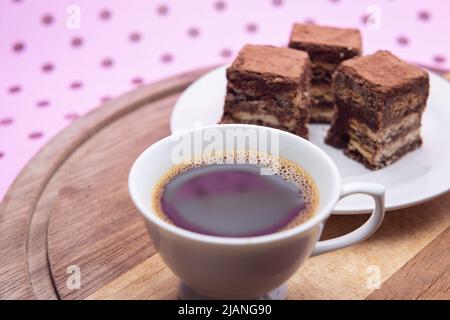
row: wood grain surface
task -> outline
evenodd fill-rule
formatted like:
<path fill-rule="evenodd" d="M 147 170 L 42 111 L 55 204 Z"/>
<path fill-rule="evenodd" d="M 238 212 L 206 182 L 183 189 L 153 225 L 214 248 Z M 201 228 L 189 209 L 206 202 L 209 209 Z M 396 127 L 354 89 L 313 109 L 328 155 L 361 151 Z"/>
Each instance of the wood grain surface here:
<path fill-rule="evenodd" d="M 199 70 L 144 87 L 109 102 L 76 122 L 56 137 L 33 158 L 13 184 L 0 206 L 0 299 L 173 299 L 178 297 L 179 280 L 166 268 L 147 235 L 143 220 L 137 212 L 128 196 L 127 177 L 130 166 L 139 153 L 149 145 L 169 134 L 169 116 L 175 101 L 184 88 L 207 70 Z M 426 203 L 388 213 L 379 231 L 369 240 L 354 246 L 309 259 L 303 267 L 289 281 L 288 299 L 450 299 L 450 257 L 449 253 L 450 229 L 450 193 Z M 363 223 L 367 215 L 333 216 L 327 221 L 323 239 L 348 232 Z M 81 288 L 73 289 L 67 286 L 70 266 L 79 266 L 81 274 Z M 374 272 L 380 275 L 381 284 L 379 288 L 372 286 Z"/>

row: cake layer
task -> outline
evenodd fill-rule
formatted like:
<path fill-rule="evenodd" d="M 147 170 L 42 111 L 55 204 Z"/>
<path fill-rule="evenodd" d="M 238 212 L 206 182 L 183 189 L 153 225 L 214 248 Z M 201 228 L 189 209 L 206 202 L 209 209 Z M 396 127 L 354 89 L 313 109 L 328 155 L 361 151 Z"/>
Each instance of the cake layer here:
<path fill-rule="evenodd" d="M 227 70 L 227 80 L 228 78 L 227 88 L 239 94 L 245 94 L 249 96 L 266 96 L 277 95 L 284 99 L 292 98 L 297 94 L 300 85 L 307 88 L 307 84 L 301 84 L 307 81 L 305 80 L 302 82 L 288 82 L 278 78 L 265 78 L 263 79 L 257 75 L 235 70 Z"/>
<path fill-rule="evenodd" d="M 231 66 L 227 68 L 227 87 L 236 92 L 245 94 L 249 96 L 268 96 L 273 95 L 282 96 L 287 99 L 294 97 L 297 91 L 308 91 L 311 75 L 311 64 L 307 53 L 292 49 L 258 45 L 246 45 L 239 53 L 237 58 L 233 62 Z"/>
<path fill-rule="evenodd" d="M 310 87 L 309 83 L 297 88 L 296 86 L 294 90 L 286 91 L 271 92 L 264 91 L 260 92 L 259 89 L 254 90 L 246 85 L 249 83 L 242 84 L 244 83 L 237 84 L 229 81 L 227 87 L 227 92 L 226 99 L 245 100 L 273 100 L 278 102 L 281 104 L 286 104 L 287 102 L 291 102 L 297 104 L 308 104 L 309 100 L 310 92 L 309 94 Z"/>
<path fill-rule="evenodd" d="M 338 66 L 340 64 L 336 63 L 332 63 L 324 61 L 319 61 L 315 60 L 317 61 L 312 62 L 312 69 L 319 69 L 330 74 L 334 74 L 333 73 Z"/>
<path fill-rule="evenodd" d="M 229 88 L 225 101 L 224 114 L 221 122 L 234 123 L 242 123 L 264 125 L 288 131 L 306 137 L 308 132 L 306 126 L 309 120 L 309 99 L 306 92 L 297 91 L 297 95 L 292 99 L 281 99 L 277 96 L 254 97 L 243 94 L 238 94 Z"/>
<path fill-rule="evenodd" d="M 361 126 L 355 130 L 364 130 L 368 134 L 378 132 L 383 129 L 388 129 L 388 132 L 397 126 L 401 125 L 402 121 L 407 118 L 406 123 L 409 121 L 414 121 L 420 125 L 421 115 L 425 106 L 423 105 L 408 109 L 404 109 L 400 112 L 389 115 L 389 117 L 378 112 L 371 112 L 363 108 L 356 104 L 352 104 L 352 102 L 336 99 L 336 106 L 341 109 L 336 111 L 336 115 L 328 132 L 325 141 L 326 143 L 338 148 L 343 148 L 348 142 L 348 136 L 350 129 L 350 120 L 352 119 L 354 131 L 355 129 L 355 121 Z M 367 131 L 361 127 L 367 128 Z M 384 115 L 386 119 L 382 119 Z"/>
<path fill-rule="evenodd" d="M 228 69 L 230 72 L 237 71 L 243 73 L 256 75 L 260 77 L 280 81 L 289 81 L 296 82 L 303 74 L 307 73 L 310 68 L 310 61 L 308 53 L 288 48 L 283 48 L 266 45 L 254 45 L 246 44 L 239 52 L 236 58 Z"/>
<path fill-rule="evenodd" d="M 335 111 L 334 99 L 334 95 L 331 84 L 326 82 L 321 81 L 319 82 L 311 82 L 310 93 L 311 102 L 310 107 L 310 123 L 330 123 L 334 117 Z"/>
<path fill-rule="evenodd" d="M 276 117 L 272 114 L 268 112 L 264 112 L 254 113 L 243 111 L 236 111 L 231 113 L 232 118 L 237 119 L 241 121 L 256 123 L 260 121 L 271 125 L 272 126 L 283 126 L 291 130 L 294 129 L 297 123 L 296 119 L 292 118 L 288 119 L 281 119 Z"/>
<path fill-rule="evenodd" d="M 361 163 L 369 169 L 374 170 L 380 169 L 386 166 L 391 164 L 396 161 L 400 158 L 407 153 L 416 149 L 421 146 L 422 142 L 420 135 L 418 135 L 416 140 L 412 140 L 408 143 L 404 144 L 399 148 L 396 148 L 394 152 L 387 152 L 391 155 L 383 155 L 376 158 L 367 156 L 367 151 L 359 145 L 359 147 L 354 145 L 344 150 L 344 153 L 351 158 Z M 366 153 L 366 155 L 363 154 Z"/>
<path fill-rule="evenodd" d="M 359 123 L 354 119 L 350 119 L 348 131 L 349 140 L 345 152 L 352 154 L 359 153 L 360 158 L 364 158 L 364 162 L 376 167 L 388 162 L 395 154 L 398 154 L 398 150 L 403 150 L 407 146 L 421 140 L 420 135 L 420 114 L 413 114 L 396 124 L 375 132 L 363 124 Z"/>
<path fill-rule="evenodd" d="M 315 103 L 319 103 L 334 102 L 334 96 L 331 85 L 326 83 L 313 83 L 312 85 L 311 83 L 310 91 L 309 91 L 311 98 Z"/>
<path fill-rule="evenodd" d="M 335 99 L 335 103 L 339 111 L 340 122 L 345 122 L 341 125 L 346 126 L 349 118 L 354 118 L 365 124 L 373 130 L 378 130 L 393 124 L 402 119 L 402 118 L 414 113 L 422 113 L 425 107 L 425 104 L 413 105 L 407 108 L 398 109 L 394 112 L 381 112 L 364 106 L 354 102 L 353 100 L 343 100 L 337 96 Z"/>
<path fill-rule="evenodd" d="M 349 142 L 347 150 L 356 150 L 370 162 L 372 163 L 376 163 L 380 162 L 383 158 L 388 158 L 392 156 L 397 150 L 402 148 L 403 146 L 415 141 L 420 138 L 420 129 L 416 128 L 415 130 L 411 131 L 395 140 L 381 145 L 371 145 L 361 141 L 357 138 L 351 135 L 350 136 Z"/>
<path fill-rule="evenodd" d="M 353 105 L 355 108 L 360 107 L 358 112 L 362 112 L 372 118 L 376 118 L 376 121 L 385 121 L 389 122 L 391 118 L 397 118 L 402 116 L 407 113 L 406 109 L 416 109 L 425 107 L 428 95 L 428 77 L 425 77 L 407 82 L 401 87 L 397 87 L 389 93 L 379 93 L 377 87 L 356 76 L 349 74 L 345 68 L 339 67 L 333 77 L 333 90 L 336 94 L 335 99 L 344 101 L 345 105 L 342 112 L 348 112 L 347 105 Z M 382 116 L 377 117 L 376 113 L 382 113 Z"/>
<path fill-rule="evenodd" d="M 317 61 L 312 64 L 312 77 L 311 82 L 314 83 L 322 83 L 322 82 L 326 83 L 331 84 L 332 80 L 332 76 L 334 72 L 338 65 L 339 64 L 335 63 L 321 62 Z"/>
<path fill-rule="evenodd" d="M 270 127 L 282 130 L 287 131 L 300 136 L 306 139 L 308 139 L 309 132 L 307 126 L 308 121 L 308 117 L 302 117 L 296 121 L 296 123 L 293 127 L 291 123 L 285 123 L 281 122 L 276 118 L 271 117 L 267 117 L 264 115 L 255 115 L 250 113 L 248 114 L 240 114 L 239 117 L 241 118 L 235 118 L 231 115 L 226 114 L 222 118 L 220 123 L 225 124 L 232 123 L 253 124 Z"/>
<path fill-rule="evenodd" d="M 343 110 L 339 110 L 338 103 L 339 102 L 335 101 L 336 110 L 335 111 L 335 115 L 331 121 L 331 125 L 325 137 L 325 143 L 330 145 L 336 148 L 343 148 L 347 145 L 348 141 L 348 134 L 347 125 L 349 113 L 343 112 Z"/>
<path fill-rule="evenodd" d="M 289 100 L 280 100 L 275 97 L 267 98 L 253 98 L 242 95 L 236 95 L 230 92 L 226 95 L 225 102 L 224 113 L 230 114 L 237 111 L 244 111 L 252 113 L 267 112 L 278 118 L 283 119 L 298 118 L 304 114 L 308 113 L 309 100 L 300 93 L 295 99 Z"/>
<path fill-rule="evenodd" d="M 381 94 L 395 95 L 399 90 L 404 92 L 416 87 L 428 87 L 428 73 L 424 70 L 414 65 L 404 61 L 387 51 L 377 51 L 376 53 L 362 57 L 356 57 L 343 62 L 339 67 L 340 72 L 348 75 L 361 81 L 374 92 Z"/>
<path fill-rule="evenodd" d="M 310 122 L 313 123 L 331 123 L 332 119 L 334 118 L 335 112 L 334 104 L 327 104 L 323 105 L 314 105 L 310 107 Z"/>
<path fill-rule="evenodd" d="M 361 54 L 361 37 L 360 32 L 356 29 L 331 27 L 297 23 L 293 26 L 290 37 L 289 43 L 289 47 L 307 51 L 310 57 L 313 62 L 318 61 L 328 62 L 337 64 L 344 60 L 355 56 Z"/>
<path fill-rule="evenodd" d="M 393 97 L 386 102 L 385 111 L 388 112 L 394 112 L 401 113 L 403 110 L 413 108 L 420 105 L 425 105 L 426 101 L 423 97 L 423 93 L 419 91 L 414 91 Z M 359 107 L 363 106 L 362 108 L 366 109 L 371 107 L 370 103 L 373 101 L 367 100 L 368 97 L 361 94 L 356 91 L 349 88 L 344 88 L 336 91 L 336 95 L 339 99 L 352 101 L 352 103 L 355 107 Z"/>
<path fill-rule="evenodd" d="M 303 114 L 307 114 L 308 110 L 306 109 L 306 105 L 304 106 L 292 103 L 293 102 L 285 102 L 284 105 L 274 100 L 268 99 L 270 100 L 234 100 L 232 96 L 232 98 L 227 98 L 224 112 L 227 114 L 232 114 L 236 112 L 245 112 L 253 114 L 269 114 L 276 118 L 282 119 L 280 121 L 288 120 L 293 118 L 295 119 L 299 118 Z"/>
<path fill-rule="evenodd" d="M 381 130 L 373 130 L 363 123 L 354 118 L 350 118 L 348 121 L 348 130 L 350 136 L 354 135 L 363 136 L 366 138 L 366 142 L 377 144 L 382 144 L 396 139 L 400 135 L 407 133 L 410 131 L 420 127 L 421 123 L 421 114 L 416 112 L 408 115 L 402 118 L 397 122 L 390 125 L 386 127 Z"/>

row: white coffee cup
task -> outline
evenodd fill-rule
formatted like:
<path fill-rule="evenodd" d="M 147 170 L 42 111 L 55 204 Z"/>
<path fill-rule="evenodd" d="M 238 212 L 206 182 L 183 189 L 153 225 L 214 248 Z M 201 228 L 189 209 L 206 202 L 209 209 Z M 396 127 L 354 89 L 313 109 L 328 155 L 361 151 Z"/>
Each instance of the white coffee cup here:
<path fill-rule="evenodd" d="M 340 175 L 335 164 L 323 151 L 308 141 L 295 135 L 275 129 L 259 126 L 236 124 L 229 125 L 217 125 L 193 129 L 182 133 L 164 138 L 147 148 L 137 159 L 131 169 L 129 176 L 129 192 L 134 203 L 146 220 L 147 227 L 154 244 L 165 263 L 180 280 L 201 295 L 217 298 L 253 298 L 261 296 L 285 283 L 309 257 L 352 245 L 368 238 L 379 228 L 384 216 L 384 198 L 385 188 L 381 185 L 370 183 L 354 183 L 342 184 Z M 240 238 L 210 236 L 189 231 L 166 222 L 158 216 L 153 209 L 151 195 L 162 176 L 174 166 L 174 150 L 179 147 L 181 139 L 191 136 L 202 136 L 208 129 L 225 136 L 228 131 L 254 131 L 263 136 L 276 136 L 279 155 L 303 167 L 315 181 L 319 194 L 319 203 L 315 215 L 304 223 L 287 230 L 263 236 Z M 329 240 L 319 241 L 323 227 L 339 199 L 354 193 L 362 193 L 372 196 L 375 201 L 375 207 L 369 219 L 361 226 L 348 234 Z M 256 146 L 251 146 L 252 150 L 262 151 L 263 143 Z M 203 142 L 197 152 L 203 152 L 208 146 Z"/>

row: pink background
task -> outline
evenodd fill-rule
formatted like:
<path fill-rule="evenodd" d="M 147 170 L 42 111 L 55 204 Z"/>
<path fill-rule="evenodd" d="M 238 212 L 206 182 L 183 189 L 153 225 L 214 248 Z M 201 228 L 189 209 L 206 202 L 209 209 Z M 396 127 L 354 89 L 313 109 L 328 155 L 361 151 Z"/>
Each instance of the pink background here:
<path fill-rule="evenodd" d="M 378 49 L 388 49 L 406 60 L 441 69 L 450 69 L 450 1 L 440 0 L 369 0 L 322 0 L 312 1 L 290 0 L 206 0 L 188 1 L 184 0 L 162 1 L 117 0 L 111 1 L 73 0 L 0 0 L 0 199 L 24 165 L 47 141 L 77 118 L 100 105 L 103 100 L 115 97 L 139 85 L 203 66 L 228 62 L 244 43 L 260 43 L 286 45 L 292 22 L 303 22 L 360 28 L 363 34 L 365 54 Z M 65 10 L 71 5 L 77 5 L 81 10 L 81 30 L 71 30 L 65 25 L 69 15 Z M 365 22 L 368 8 L 373 4 L 379 7 L 381 16 L 379 29 L 369 28 Z"/>

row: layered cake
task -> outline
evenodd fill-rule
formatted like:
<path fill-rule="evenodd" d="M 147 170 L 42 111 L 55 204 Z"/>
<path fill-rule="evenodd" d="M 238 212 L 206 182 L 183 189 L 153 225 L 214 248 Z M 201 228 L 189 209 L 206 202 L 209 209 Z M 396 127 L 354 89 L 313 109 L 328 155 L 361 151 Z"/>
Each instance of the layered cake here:
<path fill-rule="evenodd" d="M 361 55 L 361 36 L 359 30 L 355 29 L 329 27 L 306 24 L 294 24 L 291 33 L 289 43 L 289 47 L 305 51 L 309 54 L 312 64 L 312 80 L 310 93 L 311 97 L 310 118 L 311 122 L 322 123 L 330 123 L 334 116 L 335 112 L 334 98 L 331 86 L 332 77 L 333 73 L 340 63 L 345 60 L 353 57 Z"/>
<path fill-rule="evenodd" d="M 421 119 L 427 100 L 429 89 L 429 80 L 428 73 L 420 68 L 403 61 L 387 51 L 379 51 L 374 54 L 362 57 L 357 57 L 343 62 L 334 73 L 333 84 L 337 113 L 325 141 L 333 146 L 343 148 L 346 155 L 360 162 L 370 169 L 379 169 L 392 163 L 407 153 L 419 147 L 423 143 L 420 134 Z"/>
<path fill-rule="evenodd" d="M 308 138 L 308 129 L 307 125 L 309 118 L 308 106 L 309 102 L 308 92 L 310 83 L 311 71 L 310 61 L 307 53 L 292 49 L 261 45 L 247 45 L 239 52 L 237 57 L 227 71 L 227 91 L 225 101 L 224 112 L 221 123 L 239 123 L 263 125 L 284 130 Z"/>

